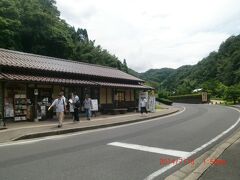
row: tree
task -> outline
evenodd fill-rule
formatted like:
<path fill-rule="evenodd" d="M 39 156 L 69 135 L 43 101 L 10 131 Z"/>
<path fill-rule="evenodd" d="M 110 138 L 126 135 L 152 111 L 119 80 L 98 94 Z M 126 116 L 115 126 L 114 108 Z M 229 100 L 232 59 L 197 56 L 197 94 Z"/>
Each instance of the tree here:
<path fill-rule="evenodd" d="M 95 46 L 95 40 L 90 40 L 86 29 L 79 28 L 76 30 L 64 20 L 60 18 L 60 13 L 57 8 L 55 0 L 0 0 L 0 48 L 11 49 L 43 55 L 67 59 L 71 59 L 77 61 L 99 64 L 116 68 L 121 70 L 125 68 L 127 73 L 127 65 L 124 66 L 120 60 L 116 56 L 111 54 L 106 50 L 102 49 L 100 45 Z"/>
<path fill-rule="evenodd" d="M 225 98 L 226 100 L 230 100 L 234 102 L 235 105 L 237 103 L 235 102 L 239 99 L 240 95 L 240 85 L 233 85 L 235 86 L 231 86 L 227 88 L 225 94 Z"/>
<path fill-rule="evenodd" d="M 18 4 L 17 1 L 13 0 L 1 0 L 0 3 L 0 47 L 4 48 L 13 49 L 13 50 L 21 48 L 20 37 L 19 31 L 18 31 L 21 26 L 21 21 L 19 20 L 20 16 L 20 13 L 18 7 L 17 9 Z"/>
<path fill-rule="evenodd" d="M 126 61 L 126 59 L 124 59 L 123 64 L 123 71 L 127 72 L 128 74 L 128 67 Z"/>

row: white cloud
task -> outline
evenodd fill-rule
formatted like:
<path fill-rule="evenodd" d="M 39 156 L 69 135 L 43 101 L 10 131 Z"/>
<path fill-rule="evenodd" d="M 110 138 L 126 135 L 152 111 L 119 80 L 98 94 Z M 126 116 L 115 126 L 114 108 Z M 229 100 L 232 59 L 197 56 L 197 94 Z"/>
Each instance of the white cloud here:
<path fill-rule="evenodd" d="M 183 65 L 196 63 L 212 51 L 216 51 L 221 43 L 227 38 L 232 35 L 240 34 L 240 8 L 238 0 L 180 0 L 120 0 L 80 0 L 57 0 L 57 6 L 61 13 L 61 17 L 73 26 L 87 29 L 90 39 L 95 39 L 97 44 L 99 44 L 120 58 L 121 60 L 126 59 L 129 67 L 141 72 L 151 68 L 158 68 L 167 67 L 176 68 Z"/>

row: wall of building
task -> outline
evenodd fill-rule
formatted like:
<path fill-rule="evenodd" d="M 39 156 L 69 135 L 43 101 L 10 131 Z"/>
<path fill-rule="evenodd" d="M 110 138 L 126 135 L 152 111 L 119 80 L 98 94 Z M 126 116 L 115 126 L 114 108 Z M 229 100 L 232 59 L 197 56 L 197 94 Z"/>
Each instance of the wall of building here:
<path fill-rule="evenodd" d="M 112 88 L 107 88 L 107 104 L 112 104 L 113 103 L 112 100 Z"/>
<path fill-rule="evenodd" d="M 106 104 L 106 88 L 102 87 L 100 89 L 100 104 Z"/>
<path fill-rule="evenodd" d="M 128 90 L 125 90 L 125 101 L 131 101 L 131 93 L 130 89 L 126 89 Z"/>
<path fill-rule="evenodd" d="M 54 85 L 53 88 L 53 92 L 52 97 L 53 99 L 57 98 L 59 93 L 61 90 L 61 86 Z"/>
<path fill-rule="evenodd" d="M 4 101 L 3 96 L 3 85 L 1 81 L 0 84 L 0 113 L 2 118 L 3 116 L 3 105 Z"/>
<path fill-rule="evenodd" d="M 102 87 L 100 89 L 100 104 L 111 104 L 113 103 L 112 98 L 112 88 L 108 88 Z"/>
<path fill-rule="evenodd" d="M 120 89 L 125 92 L 125 101 L 129 102 L 130 101 L 134 101 L 135 100 L 134 95 L 135 97 L 134 92 L 134 90 L 132 89 Z"/>
<path fill-rule="evenodd" d="M 131 101 L 135 101 L 135 98 L 134 89 L 132 89 L 130 90 L 131 96 Z"/>

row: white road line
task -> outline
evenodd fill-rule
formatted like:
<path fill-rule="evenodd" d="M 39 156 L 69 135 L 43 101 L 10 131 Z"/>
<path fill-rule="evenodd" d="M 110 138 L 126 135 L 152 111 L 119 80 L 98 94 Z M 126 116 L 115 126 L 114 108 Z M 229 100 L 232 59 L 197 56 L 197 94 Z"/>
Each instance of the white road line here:
<path fill-rule="evenodd" d="M 200 147 L 191 152 L 191 156 L 192 155 L 200 151 L 211 144 L 216 141 L 229 132 L 235 127 L 237 126 L 240 121 L 240 116 L 239 119 L 235 122 L 237 123 L 235 123 L 230 127 L 226 130 L 224 131 L 220 134 L 211 140 Z M 240 112 L 240 110 L 233 108 L 231 109 L 234 109 Z"/>
<path fill-rule="evenodd" d="M 178 164 L 179 163 L 170 163 L 169 165 L 165 166 L 157 171 L 153 173 L 144 179 L 145 180 L 152 180 L 168 170 L 172 168 Z M 179 158 L 182 159 L 183 162 L 184 160 L 188 158 L 187 157 L 185 158 Z M 177 161 L 180 159 L 176 160 Z"/>
<path fill-rule="evenodd" d="M 117 142 L 111 142 L 113 143 L 108 143 L 108 145 L 121 147 L 131 149 L 142 151 L 144 151 L 148 152 L 161 154 L 173 156 L 178 157 L 185 158 L 189 156 L 190 154 L 190 152 L 181 151 L 168 149 L 164 149 L 155 147 L 146 146 L 134 144 L 125 143 Z"/>
<path fill-rule="evenodd" d="M 190 154 L 187 158 L 193 155 L 202 150 L 219 139 L 223 136 L 229 132 L 238 125 L 240 121 L 240 116 L 239 118 L 236 122 L 235 124 L 234 124 L 226 130 L 224 131 L 220 134 L 208 142 L 204 144 L 190 153 Z M 168 170 L 172 168 L 178 164 L 172 163 L 174 164 L 170 164 L 156 171 L 145 178 L 144 180 L 152 180 Z M 240 110 L 236 109 L 237 108 L 227 107 L 228 108 L 229 108 L 233 109 L 239 112 L 240 114 Z"/>
<path fill-rule="evenodd" d="M 114 129 L 123 127 L 132 126 L 134 125 L 146 123 L 159 120 L 160 119 L 168 118 L 169 117 L 176 116 L 184 112 L 186 109 L 187 108 L 183 107 L 183 110 L 176 113 L 161 117 L 155 118 L 151 120 L 144 121 L 127 124 L 111 127 L 103 128 L 99 129 L 91 130 L 80 132 L 68 134 L 58 135 L 51 136 L 39 138 L 27 140 L 21 140 L 14 142 L 0 143 L 0 147 L 11 146 L 18 145 L 29 144 L 38 142 L 47 140 L 51 140 L 62 139 L 66 138 L 83 134 L 89 134 L 87 133 L 97 132 L 101 131 Z"/>

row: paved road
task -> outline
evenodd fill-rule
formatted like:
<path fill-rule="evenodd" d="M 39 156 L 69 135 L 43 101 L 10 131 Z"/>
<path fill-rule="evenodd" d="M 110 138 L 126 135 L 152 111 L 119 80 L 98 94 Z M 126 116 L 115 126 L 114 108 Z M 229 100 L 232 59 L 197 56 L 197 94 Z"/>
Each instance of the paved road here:
<path fill-rule="evenodd" d="M 160 160 L 181 158 L 190 156 L 192 152 L 215 137 L 220 134 L 234 124 L 239 119 L 239 112 L 228 108 L 210 105 L 185 105 L 185 111 L 176 115 L 135 124 L 84 133 L 76 135 L 49 139 L 31 143 L 2 146 L 0 144 L 0 179 L 3 180 L 34 180 L 81 180 L 99 180 L 138 180 L 144 179 L 156 171 L 159 176 L 155 179 L 162 179 L 182 165 L 180 164 L 166 171 L 165 171 L 169 165 L 160 163 Z M 209 149 L 214 143 L 203 150 Z"/>

